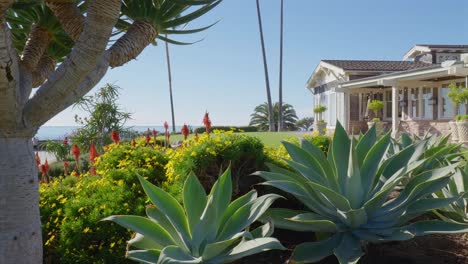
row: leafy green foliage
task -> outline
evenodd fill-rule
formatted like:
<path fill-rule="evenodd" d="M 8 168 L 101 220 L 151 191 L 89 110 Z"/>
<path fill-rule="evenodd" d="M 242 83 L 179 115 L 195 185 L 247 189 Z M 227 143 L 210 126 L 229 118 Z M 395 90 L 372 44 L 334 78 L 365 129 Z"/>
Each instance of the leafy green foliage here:
<path fill-rule="evenodd" d="M 427 161 L 423 157 L 428 139 L 415 144 L 410 144 L 400 151 L 389 154 L 391 142 L 389 133 L 378 139 L 374 127 L 358 139 L 350 139 L 340 123 L 337 123 L 334 137 L 327 156 L 318 147 L 302 139 L 300 147 L 286 142 L 284 144 L 292 160 L 286 162 L 296 171 L 292 172 L 275 166 L 270 166 L 270 172 L 258 172 L 259 176 L 267 181 L 262 184 L 275 187 L 293 195 L 304 204 L 308 211 L 299 211 L 284 209 L 271 209 L 264 215 L 265 219 L 269 217 L 273 220 L 276 227 L 300 231 L 324 232 L 331 234 L 327 239 L 300 244 L 294 250 L 292 260 L 299 262 L 316 262 L 334 253 L 340 263 L 356 263 L 363 254 L 361 242 L 376 242 L 408 240 L 416 236 L 443 233 L 459 233 L 468 231 L 468 225 L 441 221 L 417 221 L 415 218 L 434 209 L 446 207 L 460 198 L 434 198 L 432 195 L 446 186 L 450 181 L 458 164 L 450 165 L 435 169 L 424 170 L 408 180 L 405 187 L 397 197 L 389 199 L 390 193 L 397 190 L 397 185 L 420 168 Z"/>
<path fill-rule="evenodd" d="M 61 161 L 69 160 L 70 158 L 70 151 L 71 147 L 70 146 L 57 141 L 48 140 L 47 142 L 43 144 L 48 152 L 50 152 L 55 156 L 56 160 Z"/>
<path fill-rule="evenodd" d="M 261 131 L 268 131 L 269 127 L 269 118 L 268 105 L 265 101 L 265 103 L 259 105 L 255 107 L 254 111 L 251 115 L 249 126 L 256 126 Z M 282 109 L 283 123 L 283 129 L 291 131 L 296 130 L 296 123 L 298 118 L 294 109 L 292 105 L 283 102 Z M 275 131 L 277 131 L 278 120 L 279 112 L 279 104 L 280 103 L 276 102 L 273 107 L 273 111 L 275 124 Z"/>
<path fill-rule="evenodd" d="M 328 108 L 324 105 L 318 105 L 313 109 L 314 113 L 319 114 L 325 112 Z"/>
<path fill-rule="evenodd" d="M 92 142 L 95 142 L 99 149 L 112 142 L 110 135 L 113 130 L 120 132 L 125 131 L 124 126 L 127 120 L 131 118 L 130 113 L 122 111 L 116 102 L 119 95 L 119 87 L 111 84 L 107 84 L 103 87 L 93 96 L 86 96 L 80 99 L 74 106 L 88 113 L 89 117 L 84 117 L 75 116 L 75 121 L 83 127 L 77 130 L 72 137 L 72 141 L 78 144 L 83 150 L 88 150 Z"/>
<path fill-rule="evenodd" d="M 285 249 L 277 239 L 269 237 L 273 231 L 273 226 L 268 222 L 264 225 L 252 231 L 247 231 L 248 227 L 260 217 L 279 196 L 272 194 L 257 197 L 257 193 L 253 191 L 231 202 L 232 185 L 230 168 L 215 183 L 209 195 L 206 195 L 205 191 L 195 175 L 189 175 L 184 185 L 183 194 L 184 206 L 180 205 L 177 200 L 161 189 L 153 185 L 144 179 L 140 178 L 143 188 L 154 206 L 146 207 L 147 218 L 136 216 L 115 215 L 105 219 L 116 223 L 137 233 L 133 239 L 128 242 L 128 249 L 126 256 L 130 259 L 141 262 L 150 263 L 228 263 L 243 257 L 269 250 L 280 249 Z"/>
<path fill-rule="evenodd" d="M 307 117 L 300 119 L 296 122 L 296 126 L 306 131 L 309 131 L 312 126 L 314 122 L 314 118 L 312 117 Z"/>
<path fill-rule="evenodd" d="M 217 130 L 220 131 L 224 131 L 243 132 L 258 132 L 258 128 L 254 126 L 212 126 L 211 129 L 211 131 Z M 193 130 L 200 134 L 205 132 L 206 130 L 206 128 L 204 127 L 200 127 Z"/>

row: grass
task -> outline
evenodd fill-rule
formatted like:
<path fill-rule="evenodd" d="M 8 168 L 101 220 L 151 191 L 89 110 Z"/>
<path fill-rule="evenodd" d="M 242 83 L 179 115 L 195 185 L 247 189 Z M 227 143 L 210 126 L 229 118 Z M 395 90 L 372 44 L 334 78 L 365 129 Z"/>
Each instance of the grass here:
<path fill-rule="evenodd" d="M 266 146 L 279 146 L 281 143 L 281 141 L 292 137 L 299 137 L 302 135 L 295 132 L 250 132 L 246 133 L 241 133 L 246 135 L 259 138 L 263 143 Z M 171 135 L 170 140 L 172 142 L 180 141 L 184 139 L 182 135 Z M 164 139 L 164 137 L 162 136 L 158 136 L 158 139 Z M 189 138 L 193 136 L 194 135 L 190 135 Z"/>

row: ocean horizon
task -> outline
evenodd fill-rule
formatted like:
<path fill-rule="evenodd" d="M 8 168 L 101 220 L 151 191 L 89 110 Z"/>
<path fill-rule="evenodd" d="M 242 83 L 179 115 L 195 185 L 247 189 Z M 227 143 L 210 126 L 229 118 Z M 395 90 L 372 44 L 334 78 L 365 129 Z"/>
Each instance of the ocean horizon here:
<path fill-rule="evenodd" d="M 36 135 L 39 140 L 61 140 L 71 135 L 78 129 L 83 126 L 41 126 Z M 164 131 L 164 126 L 152 126 L 150 125 L 146 126 L 140 125 L 135 126 L 125 126 L 126 128 L 130 128 L 136 131 L 141 132 L 145 132 L 149 128 L 150 130 L 154 129 L 159 132 Z M 176 126 L 176 131 L 178 132 L 181 130 L 182 126 Z M 192 126 L 192 128 L 196 128 L 199 126 Z M 172 131 L 170 126 L 170 131 Z"/>

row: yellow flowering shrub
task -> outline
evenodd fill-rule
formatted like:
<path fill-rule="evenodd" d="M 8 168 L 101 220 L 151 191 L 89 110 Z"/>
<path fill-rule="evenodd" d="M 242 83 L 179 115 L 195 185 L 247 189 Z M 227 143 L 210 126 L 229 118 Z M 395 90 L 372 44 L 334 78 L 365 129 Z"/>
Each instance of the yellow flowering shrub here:
<path fill-rule="evenodd" d="M 234 194 L 243 193 L 251 188 L 251 183 L 249 177 L 243 177 L 263 168 L 265 159 L 263 151 L 263 143 L 257 138 L 248 136 L 244 134 L 236 134 L 232 131 L 223 132 L 215 130 L 212 134 L 202 134 L 197 140 L 193 138 L 185 142 L 183 147 L 173 150 L 167 152 L 169 160 L 166 166 L 166 180 L 163 185 L 164 188 L 176 197 L 180 197 L 181 188 L 187 174 L 192 171 L 198 176 L 205 189 L 209 190 L 214 182 L 216 181 L 220 171 L 224 170 L 230 165 L 232 166 Z"/>

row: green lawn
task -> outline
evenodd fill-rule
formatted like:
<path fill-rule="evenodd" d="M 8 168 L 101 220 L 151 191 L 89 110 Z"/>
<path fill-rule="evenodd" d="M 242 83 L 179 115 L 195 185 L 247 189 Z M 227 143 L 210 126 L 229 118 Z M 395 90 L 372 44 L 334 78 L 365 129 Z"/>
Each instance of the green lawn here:
<path fill-rule="evenodd" d="M 299 137 L 302 135 L 296 132 L 279 132 L 281 133 L 273 132 L 250 132 L 248 133 L 241 133 L 247 135 L 259 138 L 264 144 L 266 146 L 277 146 L 281 144 L 281 141 L 292 137 Z M 172 141 L 170 142 L 182 140 L 184 136 L 180 135 L 171 135 L 170 140 Z M 164 139 L 161 135 L 158 139 Z M 189 138 L 193 136 L 192 134 Z"/>

